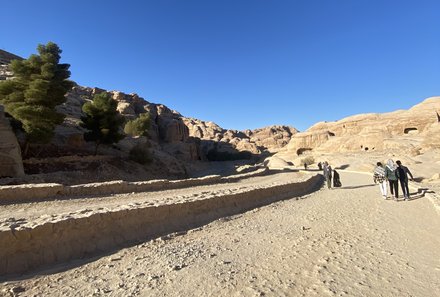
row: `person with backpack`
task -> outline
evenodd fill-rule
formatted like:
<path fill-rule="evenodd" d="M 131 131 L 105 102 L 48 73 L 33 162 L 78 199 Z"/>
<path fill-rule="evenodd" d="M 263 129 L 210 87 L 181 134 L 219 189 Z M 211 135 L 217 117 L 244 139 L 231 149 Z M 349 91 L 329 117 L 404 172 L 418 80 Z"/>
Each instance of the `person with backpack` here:
<path fill-rule="evenodd" d="M 323 174 L 327 182 L 327 185 L 329 189 L 331 189 L 332 183 L 332 169 L 330 165 L 329 165 L 327 161 L 324 162 L 323 170 Z"/>
<path fill-rule="evenodd" d="M 399 160 L 395 162 L 398 165 L 397 170 L 397 175 L 399 179 L 403 193 L 405 202 L 406 201 L 409 200 L 410 195 L 408 185 L 408 175 L 410 176 L 411 180 L 413 180 L 413 176 L 409 169 L 405 166 L 402 165 L 400 160 Z"/>
<path fill-rule="evenodd" d="M 340 182 L 340 177 L 339 173 L 335 170 L 333 170 L 333 187 L 341 187 L 342 185 L 341 180 Z"/>
<path fill-rule="evenodd" d="M 386 166 L 385 171 L 385 176 L 388 180 L 390 185 L 390 191 L 392 196 L 394 193 L 394 200 L 397 201 L 399 196 L 398 193 L 398 179 L 396 169 L 397 171 L 397 166 L 392 159 L 389 159 Z"/>
<path fill-rule="evenodd" d="M 386 201 L 387 197 L 387 181 L 385 175 L 385 170 L 381 162 L 377 162 L 376 166 L 373 173 L 373 179 L 374 183 L 378 183 L 379 185 L 382 196 Z"/>

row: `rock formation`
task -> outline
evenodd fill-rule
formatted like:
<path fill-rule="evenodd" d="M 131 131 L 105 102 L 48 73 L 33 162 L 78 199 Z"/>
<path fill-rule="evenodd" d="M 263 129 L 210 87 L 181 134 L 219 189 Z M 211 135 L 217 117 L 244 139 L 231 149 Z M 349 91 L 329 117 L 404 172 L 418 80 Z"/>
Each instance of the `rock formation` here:
<path fill-rule="evenodd" d="M 381 114 L 362 114 L 349 117 L 343 119 L 335 122 L 321 122 L 314 125 L 305 132 L 295 134 L 288 145 L 287 148 L 288 153 L 298 156 L 310 151 L 323 153 L 342 152 L 375 151 L 380 151 L 389 149 L 410 151 L 418 148 L 422 149 L 436 146 L 439 142 L 440 133 L 434 133 L 440 129 L 440 120 L 438 115 L 440 111 L 440 97 L 431 97 L 408 110 L 401 110 L 393 112 Z"/>
<path fill-rule="evenodd" d="M 5 117 L 3 105 L 0 105 L 0 173 L 0 177 L 6 177 L 4 176 L 15 177 L 24 175 L 23 165 L 22 161 L 20 148 L 17 139 Z M 12 78 L 13 75 L 8 66 L 11 60 L 16 59 L 23 59 L 0 49 L 0 80 L 4 80 Z"/>
<path fill-rule="evenodd" d="M 22 60 L 22 58 L 11 53 L 4 51 L 0 49 L 0 80 L 4 80 L 12 78 L 13 74 L 8 67 L 9 63 L 13 60 L 15 59 Z"/>
<path fill-rule="evenodd" d="M 3 106 L 0 105 L 0 168 L 0 177 L 15 177 L 24 175 L 23 165 L 20 148 L 17 139 L 4 115 Z"/>
<path fill-rule="evenodd" d="M 284 147 L 289 143 L 291 138 L 295 134 L 299 131 L 293 127 L 279 125 L 275 125 L 271 126 L 253 130 L 247 130 L 243 132 L 249 137 L 250 141 L 256 143 L 257 146 L 266 148 L 269 152 L 273 153 L 278 151 Z"/>
<path fill-rule="evenodd" d="M 103 92 L 108 92 L 113 99 L 117 101 L 117 109 L 127 120 L 136 118 L 142 113 L 149 112 L 151 120 L 151 127 L 149 133 L 148 139 L 135 137 L 127 137 L 115 146 L 122 151 L 127 153 L 135 146 L 140 144 L 149 147 L 154 162 L 162 164 L 162 168 L 167 170 L 170 174 L 183 177 L 187 174 L 183 162 L 189 162 L 203 159 L 199 150 L 197 140 L 189 136 L 188 128 L 184 124 L 182 117 L 178 112 L 171 110 L 164 105 L 151 103 L 138 96 L 137 94 L 127 94 L 117 91 L 108 91 L 97 88 L 92 88 L 76 86 L 66 95 L 67 100 L 63 105 L 59 106 L 58 110 L 67 115 L 63 124 L 57 127 L 55 141 L 58 146 L 65 146 L 70 147 L 74 146 L 79 149 L 89 146 L 84 141 L 82 136 L 84 132 L 79 125 L 82 114 L 82 105 L 87 101 L 92 100 L 94 95 Z"/>
<path fill-rule="evenodd" d="M 253 154 L 260 154 L 263 152 L 275 153 L 289 142 L 292 135 L 298 132 L 295 128 L 286 126 L 272 126 L 254 130 L 239 131 L 235 130 L 228 130 L 224 129 L 212 122 L 199 120 L 192 118 L 184 118 L 184 122 L 188 126 L 190 136 L 202 139 L 202 151 L 206 153 L 213 150 L 223 153 L 249 152 Z"/>
<path fill-rule="evenodd" d="M 91 144 L 86 143 L 83 138 L 84 130 L 81 126 L 82 107 L 85 102 L 92 100 L 94 95 L 106 91 L 118 103 L 117 108 L 120 114 L 129 120 L 137 118 L 141 113 L 149 112 L 151 120 L 151 128 L 147 138 L 127 137 L 115 146 L 119 151 L 106 150 L 106 152 L 115 155 L 127 154 L 133 147 L 141 145 L 149 148 L 156 163 L 171 172 L 182 177 L 187 174 L 184 163 L 202 160 L 229 160 L 246 159 L 265 153 L 272 153 L 277 151 L 288 143 L 291 136 L 297 132 L 294 128 L 283 126 L 275 126 L 254 130 L 241 131 L 224 129 L 213 123 L 185 117 L 176 111 L 170 109 L 164 105 L 151 103 L 133 93 L 127 94 L 117 91 L 109 91 L 97 88 L 84 87 L 76 85 L 66 95 L 66 102 L 56 109 L 66 115 L 63 124 L 56 127 L 52 145 L 58 150 L 75 154 L 81 154 L 91 149 Z M 12 73 L 8 70 L 8 65 L 12 59 L 23 59 L 6 51 L 0 51 L 0 79 L 12 79 Z"/>

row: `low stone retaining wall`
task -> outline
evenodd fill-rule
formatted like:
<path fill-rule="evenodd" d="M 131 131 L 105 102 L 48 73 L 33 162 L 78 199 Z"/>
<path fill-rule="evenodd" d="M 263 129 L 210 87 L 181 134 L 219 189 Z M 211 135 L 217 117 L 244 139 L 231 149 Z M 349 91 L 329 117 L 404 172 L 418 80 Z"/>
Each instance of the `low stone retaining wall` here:
<path fill-rule="evenodd" d="M 264 175 L 268 173 L 267 167 L 253 172 L 225 177 L 215 175 L 198 178 L 193 178 L 182 180 L 158 180 L 135 182 L 128 182 L 122 180 L 98 183 L 93 183 L 68 186 L 54 183 L 46 184 L 13 185 L 9 186 L 0 186 L 0 203 L 17 203 L 48 199 L 53 198 L 57 196 L 61 197 L 68 197 L 94 195 L 100 195 L 139 192 L 164 190 L 220 183 L 233 182 L 245 178 Z"/>
<path fill-rule="evenodd" d="M 119 206 L 113 209 L 84 210 L 74 213 L 56 216 L 46 216 L 32 222 L 25 222 L 21 224 L 0 227 L 0 276 L 23 273 L 56 263 L 82 258 L 114 249 L 141 240 L 146 240 L 174 232 L 183 231 L 203 225 L 219 218 L 236 214 L 283 199 L 304 195 L 313 191 L 321 186 L 323 179 L 321 175 L 315 175 L 302 182 L 279 184 L 274 184 L 267 186 L 240 187 L 228 190 L 207 192 L 202 195 L 188 195 L 177 200 L 156 205 L 150 202 L 135 203 Z"/>
<path fill-rule="evenodd" d="M 440 215 L 440 198 L 439 194 L 438 194 L 434 192 L 425 192 L 425 196 L 432 202 L 438 214 Z"/>

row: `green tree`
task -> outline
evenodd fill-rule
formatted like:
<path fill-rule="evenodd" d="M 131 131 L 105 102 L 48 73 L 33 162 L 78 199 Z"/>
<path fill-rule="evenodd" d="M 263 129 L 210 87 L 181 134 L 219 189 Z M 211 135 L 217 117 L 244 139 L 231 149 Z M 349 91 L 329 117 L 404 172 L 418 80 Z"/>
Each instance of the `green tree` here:
<path fill-rule="evenodd" d="M 59 64 L 61 50 L 55 43 L 50 42 L 45 45 L 38 45 L 37 49 L 39 54 L 33 54 L 28 59 L 11 61 L 10 68 L 14 75 L 14 79 L 4 81 L 0 82 L 0 103 L 5 106 L 5 111 L 22 124 L 26 137 L 23 153 L 26 156 L 28 152 L 29 145 L 35 143 L 48 143 L 53 138 L 55 126 L 62 123 L 65 115 L 56 111 L 55 107 L 65 102 L 65 94 L 75 84 L 67 79 L 70 77 L 69 64 Z"/>
<path fill-rule="evenodd" d="M 124 128 L 124 132 L 129 135 L 134 136 L 146 136 L 148 135 L 148 131 L 150 127 L 150 117 L 148 113 L 144 113 L 139 115 L 139 117 L 133 120 L 128 121 L 125 126 Z"/>
<path fill-rule="evenodd" d="M 97 154 L 99 145 L 102 144 L 111 144 L 119 142 L 125 136 L 119 132 L 121 127 L 124 122 L 124 118 L 117 112 L 117 102 L 111 98 L 106 92 L 95 95 L 92 102 L 88 102 L 83 105 L 82 109 L 86 116 L 81 117 L 82 122 L 81 126 L 85 128 L 89 131 L 84 134 L 84 139 L 87 141 L 95 141 L 95 155 Z"/>

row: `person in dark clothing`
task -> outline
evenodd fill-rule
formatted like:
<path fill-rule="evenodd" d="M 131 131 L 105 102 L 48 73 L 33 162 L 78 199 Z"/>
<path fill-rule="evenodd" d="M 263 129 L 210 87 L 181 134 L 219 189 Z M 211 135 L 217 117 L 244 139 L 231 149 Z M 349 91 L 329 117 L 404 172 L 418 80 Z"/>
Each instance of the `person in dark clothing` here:
<path fill-rule="evenodd" d="M 398 179 L 396 171 L 397 167 L 397 166 L 392 159 L 389 159 L 385 168 L 385 176 L 388 180 L 390 184 L 390 190 L 391 194 L 395 196 L 394 200 L 397 201 L 399 196 L 398 193 Z"/>
<path fill-rule="evenodd" d="M 324 163 L 323 170 L 323 174 L 327 183 L 328 188 L 331 189 L 332 185 L 332 171 L 333 171 L 331 167 L 326 160 Z"/>
<path fill-rule="evenodd" d="M 400 182 L 401 186 L 404 196 L 404 201 L 409 200 L 410 192 L 409 194 L 408 181 L 408 175 L 410 176 L 411 180 L 413 180 L 413 176 L 409 169 L 405 166 L 402 165 L 400 160 L 399 160 L 395 162 L 398 165 L 397 170 L 397 176 Z"/>
<path fill-rule="evenodd" d="M 316 165 L 318 165 L 318 169 L 321 170 L 322 170 L 322 163 L 320 162 Z"/>
<path fill-rule="evenodd" d="M 335 170 L 333 170 L 333 186 L 336 187 L 341 187 L 342 185 L 340 180 L 340 176 L 338 172 Z"/>

